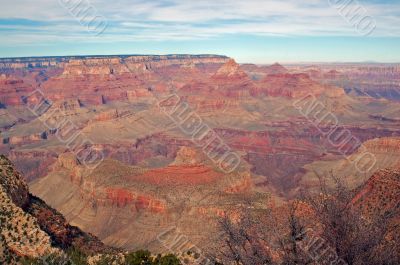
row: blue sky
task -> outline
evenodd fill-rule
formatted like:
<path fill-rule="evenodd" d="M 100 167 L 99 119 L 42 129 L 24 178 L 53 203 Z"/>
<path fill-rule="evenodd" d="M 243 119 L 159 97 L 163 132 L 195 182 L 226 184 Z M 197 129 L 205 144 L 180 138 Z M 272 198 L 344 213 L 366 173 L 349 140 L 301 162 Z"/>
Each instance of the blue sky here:
<path fill-rule="evenodd" d="M 208 53 L 228 55 L 243 63 L 248 62 L 256 63 L 289 62 L 345 61 L 349 62 L 364 61 L 400 62 L 400 1 L 356 0 L 310 0 L 306 1 L 288 0 L 162 0 L 145 1 L 139 0 L 19 0 L 7 1 L 3 0 L 0 16 L 0 57 L 101 54 L 164 54 L 179 53 L 202 54 Z"/>

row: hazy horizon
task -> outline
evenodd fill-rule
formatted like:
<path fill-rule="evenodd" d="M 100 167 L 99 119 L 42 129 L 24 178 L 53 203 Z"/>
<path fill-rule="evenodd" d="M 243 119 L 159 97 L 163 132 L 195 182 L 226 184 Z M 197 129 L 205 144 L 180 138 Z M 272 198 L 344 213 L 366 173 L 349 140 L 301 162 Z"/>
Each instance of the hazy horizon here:
<path fill-rule="evenodd" d="M 213 53 L 205 54 L 176 53 L 172 54 L 166 53 L 164 54 L 85 54 L 47 55 L 20 56 L 6 57 L 0 57 L 0 59 L 12 59 L 45 58 L 54 58 L 77 57 L 108 57 L 131 56 L 169 56 L 178 55 L 201 56 L 207 56 L 205 55 L 214 56 L 223 56 L 237 60 L 236 58 L 228 55 L 220 54 L 211 54 Z M 363 61 L 339 61 L 341 60 L 333 61 L 294 61 L 296 60 L 290 61 L 278 61 L 270 60 L 272 61 L 267 61 L 263 63 L 258 63 L 247 61 L 237 61 L 238 63 L 243 64 L 271 65 L 277 63 L 285 65 L 297 64 L 301 65 L 302 64 L 400 64 L 400 61 L 387 62 L 367 60 Z"/>

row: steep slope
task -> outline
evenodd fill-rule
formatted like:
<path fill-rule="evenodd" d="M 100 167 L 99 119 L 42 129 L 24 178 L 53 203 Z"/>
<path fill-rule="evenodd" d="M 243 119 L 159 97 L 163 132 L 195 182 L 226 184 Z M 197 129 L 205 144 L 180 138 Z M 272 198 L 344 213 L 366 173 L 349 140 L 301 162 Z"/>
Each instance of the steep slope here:
<path fill-rule="evenodd" d="M 390 254 L 399 260 L 400 252 L 400 245 L 398 241 L 400 237 L 400 167 L 388 170 L 382 170 L 375 173 L 371 178 L 358 188 L 355 196 L 352 201 L 353 205 L 359 208 L 366 218 L 378 220 L 382 218 L 388 222 L 389 229 L 385 235 L 385 241 L 381 244 L 394 252 Z"/>
<path fill-rule="evenodd" d="M 35 217 L 23 210 L 23 207 L 28 207 L 30 199 L 27 186 L 18 172 L 15 171 L 9 160 L 5 157 L 1 155 L 0 160 L 0 216 L 1 236 L 0 259 L 1 263 L 12 264 L 16 263 L 22 256 L 36 257 L 58 251 L 50 245 L 52 243 L 49 235 L 42 230 Z"/>
<path fill-rule="evenodd" d="M 53 253 L 59 253 L 71 247 L 80 249 L 88 254 L 93 254 L 99 252 L 111 251 L 106 247 L 96 238 L 83 232 L 79 229 L 68 224 L 62 215 L 48 206 L 41 200 L 35 197 L 30 194 L 27 185 L 20 174 L 16 171 L 11 163 L 5 156 L 0 155 L 0 225 L 1 229 L 0 236 L 0 261 L 5 264 L 14 264 L 22 257 L 29 257 L 34 258 L 39 257 Z"/>
<path fill-rule="evenodd" d="M 382 215 L 391 210 L 400 210 L 400 166 L 396 167 L 397 168 L 381 170 L 377 172 L 362 185 L 357 188 L 357 192 L 352 201 L 353 204 L 361 208 L 364 213 L 372 218 Z M 399 216 L 393 216 L 397 218 Z"/>

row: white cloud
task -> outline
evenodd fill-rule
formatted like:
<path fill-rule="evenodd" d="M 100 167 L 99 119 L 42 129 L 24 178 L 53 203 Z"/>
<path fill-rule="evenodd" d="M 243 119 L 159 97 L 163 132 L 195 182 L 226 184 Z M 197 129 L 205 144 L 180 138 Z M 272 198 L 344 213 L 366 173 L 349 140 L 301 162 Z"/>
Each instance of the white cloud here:
<path fill-rule="evenodd" d="M 309 36 L 358 36 L 353 26 L 342 17 L 334 7 L 330 6 L 328 0 L 289 0 L 285 1 L 271 0 L 199 0 L 195 1 L 187 0 L 156 0 L 152 1 L 130 0 L 94 0 L 90 2 L 107 21 L 109 25 L 105 32 L 96 40 L 105 42 L 114 41 L 147 40 L 172 40 L 210 38 L 227 34 L 275 35 L 290 36 L 304 35 Z M 25 19 L 46 22 L 45 26 L 13 25 L 0 25 L 0 30 L 8 29 L 7 34 L 13 38 L 6 37 L 2 34 L 0 40 L 4 43 L 23 41 L 29 41 L 33 42 L 46 40 L 53 41 L 59 40 L 70 41 L 93 41 L 88 35 L 85 27 L 80 25 L 76 19 L 56 0 L 13 0 L 2 4 L 0 11 L 0 19 Z M 400 36 L 400 7 L 396 5 L 370 4 L 359 1 L 376 21 L 377 27 L 372 36 Z M 32 30 L 39 30 L 39 34 L 33 34 Z M 70 0 L 74 1 L 88 1 L 86 0 Z"/>

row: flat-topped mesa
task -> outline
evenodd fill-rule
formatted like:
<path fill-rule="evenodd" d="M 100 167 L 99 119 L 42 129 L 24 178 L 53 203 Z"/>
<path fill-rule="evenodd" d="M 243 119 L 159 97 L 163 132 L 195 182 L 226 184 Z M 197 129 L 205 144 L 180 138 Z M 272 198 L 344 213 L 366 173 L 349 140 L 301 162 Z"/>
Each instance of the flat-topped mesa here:
<path fill-rule="evenodd" d="M 151 88 L 160 91 L 166 89 L 163 83 L 163 75 L 174 74 L 178 71 L 180 75 L 187 76 L 195 73 L 187 73 L 189 67 L 211 72 L 230 60 L 227 56 L 209 55 L 174 55 L 152 56 L 117 55 L 115 56 L 82 56 L 60 57 L 16 58 L 0 59 L 0 84 L 2 88 L 0 95 L 0 105 L 5 107 L 23 105 L 24 103 L 22 99 L 40 87 L 47 98 L 53 101 L 73 99 L 77 99 L 83 105 L 100 105 L 115 101 L 134 101 L 138 99 L 152 97 Z"/>
<path fill-rule="evenodd" d="M 209 63 L 216 64 L 221 64 L 225 63 L 229 61 L 229 57 L 218 55 L 154 55 L 152 56 L 129 56 L 123 59 L 124 62 L 139 63 L 147 63 L 145 62 L 159 63 L 168 62 L 168 64 L 177 64 L 181 65 L 181 64 L 186 66 L 192 64 L 205 64 Z"/>
<path fill-rule="evenodd" d="M 44 68 L 61 68 L 68 59 L 68 57 L 24 57 L 26 58 L 20 57 L 22 58 L 0 58 L 0 70 L 16 70 L 21 69 L 21 70 L 25 69 Z"/>
<path fill-rule="evenodd" d="M 62 76 L 66 77 L 70 76 L 89 75 L 108 75 L 116 73 L 121 74 L 125 73 L 129 73 L 129 69 L 124 65 L 122 63 L 120 58 L 98 58 L 94 59 L 73 59 L 66 63 Z"/>
<path fill-rule="evenodd" d="M 114 66 L 127 63 L 130 64 L 151 64 L 155 67 L 176 64 L 188 65 L 188 63 L 201 64 L 206 64 L 210 63 L 217 64 L 222 64 L 229 60 L 229 58 L 225 56 L 215 55 L 112 55 L 110 56 L 71 56 L 49 57 L 37 57 L 15 58 L 0 58 L 0 70 L 15 70 L 19 69 L 24 70 L 31 70 L 37 68 L 59 68 L 79 66 L 95 67 L 104 66 Z"/>
<path fill-rule="evenodd" d="M 70 62 L 66 64 L 63 76 L 74 75 L 97 75 L 120 74 L 133 73 L 135 74 L 148 72 L 153 69 L 175 65 L 186 67 L 187 65 L 208 64 L 223 64 L 229 59 L 225 56 L 207 55 L 166 55 L 164 56 L 130 56 L 126 57 L 122 56 L 118 57 L 102 58 L 74 59 L 69 61 Z"/>
<path fill-rule="evenodd" d="M 200 55 L 192 55 L 179 54 L 175 55 L 121 55 L 87 56 L 70 56 L 38 57 L 5 58 L 0 58 L 0 70 L 9 69 L 25 69 L 44 68 L 55 67 L 62 68 L 65 64 L 74 63 L 81 61 L 87 61 L 90 63 L 96 63 L 96 61 L 105 61 L 116 62 L 119 60 L 125 60 L 133 63 L 156 62 L 176 60 L 177 61 L 192 60 L 196 63 L 225 63 L 229 58 L 225 56 L 208 54 Z"/>

